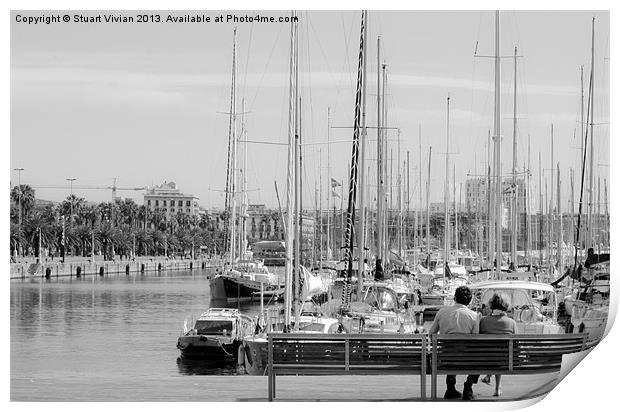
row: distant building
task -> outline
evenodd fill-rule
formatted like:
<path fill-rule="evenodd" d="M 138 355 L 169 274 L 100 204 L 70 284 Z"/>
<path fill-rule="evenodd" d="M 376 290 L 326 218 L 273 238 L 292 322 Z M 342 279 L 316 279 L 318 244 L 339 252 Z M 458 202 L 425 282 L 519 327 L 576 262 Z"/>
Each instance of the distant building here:
<path fill-rule="evenodd" d="M 199 215 L 198 199 L 195 195 L 181 193 L 175 182 L 165 182 L 160 185 L 148 188 L 144 196 L 144 204 L 149 211 L 161 210 L 167 217 L 182 212 L 190 216 Z"/>
<path fill-rule="evenodd" d="M 474 178 L 466 180 L 466 192 L 465 207 L 468 212 L 472 212 L 476 211 L 485 216 L 488 212 L 488 183 L 487 178 Z M 526 190 L 523 178 L 516 180 L 517 200 L 517 208 L 518 214 L 525 213 L 525 202 Z M 511 176 L 503 179 L 503 185 L 502 204 L 506 207 L 511 206 L 514 190 Z"/>

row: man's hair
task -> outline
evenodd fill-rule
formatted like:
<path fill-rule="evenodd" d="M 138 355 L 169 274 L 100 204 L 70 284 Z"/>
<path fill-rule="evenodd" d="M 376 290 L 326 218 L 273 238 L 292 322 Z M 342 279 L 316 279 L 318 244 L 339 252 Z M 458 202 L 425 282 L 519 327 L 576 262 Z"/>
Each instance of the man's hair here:
<path fill-rule="evenodd" d="M 507 294 L 499 292 L 501 293 L 495 293 L 489 301 L 489 305 L 492 310 L 496 310 L 507 311 L 509 310 L 511 305 L 510 303 L 510 299 Z"/>
<path fill-rule="evenodd" d="M 471 302 L 472 296 L 471 290 L 466 286 L 461 286 L 456 289 L 454 297 L 456 302 L 460 304 L 467 305 Z"/>

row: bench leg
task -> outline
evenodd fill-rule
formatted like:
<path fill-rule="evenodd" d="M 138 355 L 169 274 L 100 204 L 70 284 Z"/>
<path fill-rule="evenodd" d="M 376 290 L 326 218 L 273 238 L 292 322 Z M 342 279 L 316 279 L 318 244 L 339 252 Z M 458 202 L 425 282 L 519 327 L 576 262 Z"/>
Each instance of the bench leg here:
<path fill-rule="evenodd" d="M 431 375 L 431 399 L 432 401 L 436 401 L 437 399 L 437 375 L 435 371 L 433 371 Z"/>
<path fill-rule="evenodd" d="M 420 376 L 420 395 L 422 401 L 426 400 L 426 373 L 421 373 Z"/>
<path fill-rule="evenodd" d="M 269 374 L 268 377 L 268 400 L 269 402 L 273 401 L 273 395 L 274 391 L 273 384 L 274 379 L 273 374 Z"/>

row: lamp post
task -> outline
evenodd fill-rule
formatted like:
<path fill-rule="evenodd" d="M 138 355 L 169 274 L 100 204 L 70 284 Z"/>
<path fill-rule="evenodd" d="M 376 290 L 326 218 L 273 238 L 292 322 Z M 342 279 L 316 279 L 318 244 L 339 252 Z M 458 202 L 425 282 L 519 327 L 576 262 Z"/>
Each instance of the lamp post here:
<path fill-rule="evenodd" d="M 70 227 L 72 227 L 73 211 L 73 196 L 72 189 L 73 181 L 78 180 L 75 178 L 67 178 L 66 180 L 70 182 Z"/>
<path fill-rule="evenodd" d="M 21 179 L 21 172 L 26 169 L 22 168 L 14 168 L 13 170 L 17 171 L 18 173 L 18 238 L 20 239 L 19 244 L 20 250 L 22 246 L 21 243 L 21 227 L 22 215 L 21 200 L 22 196 Z"/>

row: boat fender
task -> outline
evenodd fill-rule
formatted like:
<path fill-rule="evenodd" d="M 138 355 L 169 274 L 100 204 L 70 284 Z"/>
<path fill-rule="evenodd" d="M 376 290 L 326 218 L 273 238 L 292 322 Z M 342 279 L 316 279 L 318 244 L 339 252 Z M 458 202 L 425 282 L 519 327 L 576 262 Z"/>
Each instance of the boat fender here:
<path fill-rule="evenodd" d="M 238 349 L 237 360 L 237 367 L 244 367 L 245 365 L 245 349 L 243 345 L 239 345 Z"/>

